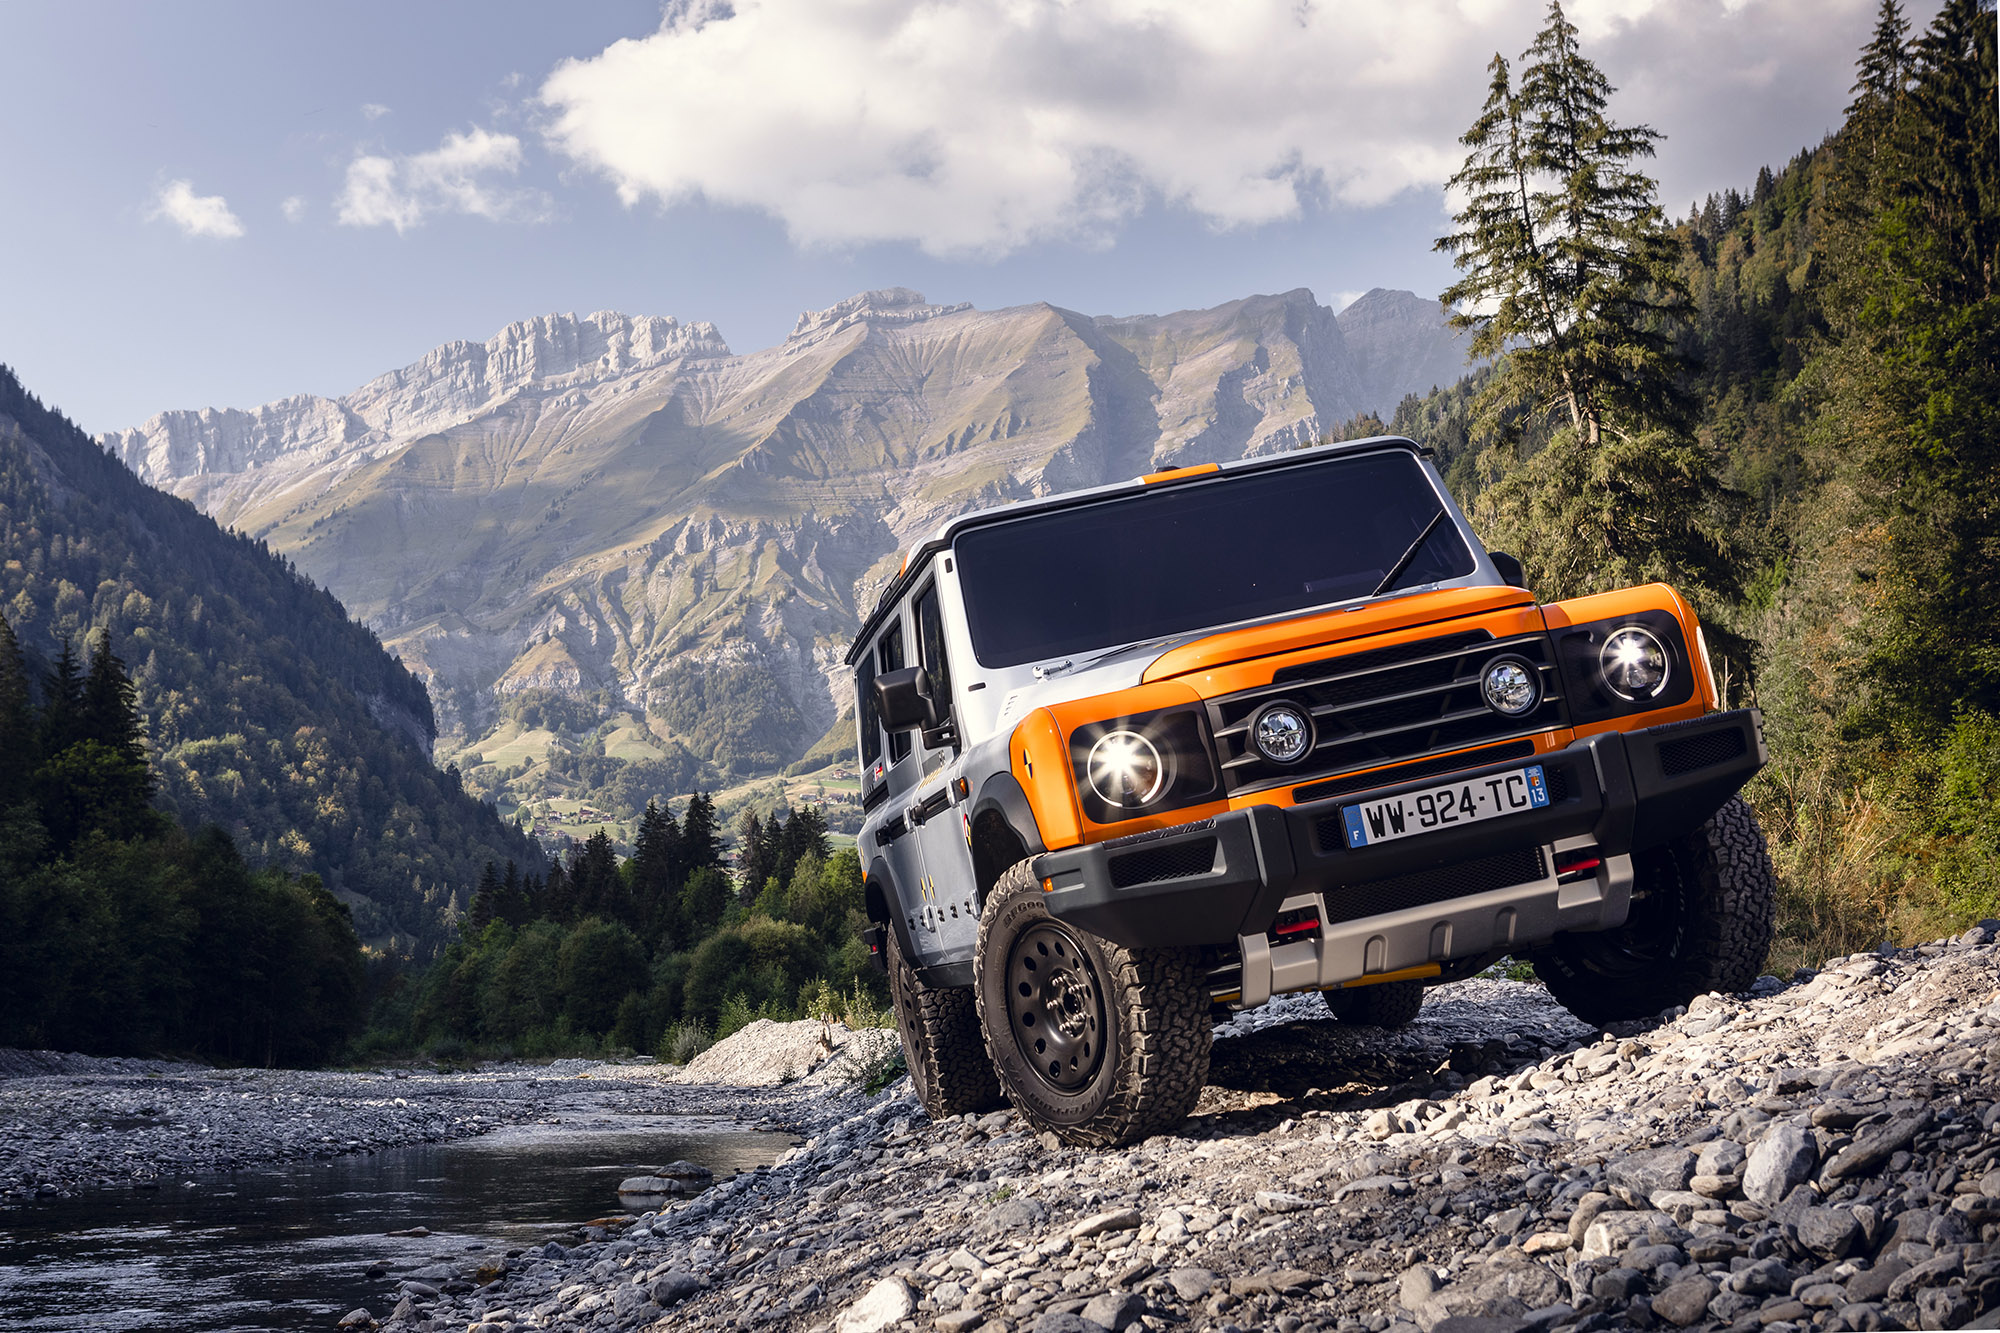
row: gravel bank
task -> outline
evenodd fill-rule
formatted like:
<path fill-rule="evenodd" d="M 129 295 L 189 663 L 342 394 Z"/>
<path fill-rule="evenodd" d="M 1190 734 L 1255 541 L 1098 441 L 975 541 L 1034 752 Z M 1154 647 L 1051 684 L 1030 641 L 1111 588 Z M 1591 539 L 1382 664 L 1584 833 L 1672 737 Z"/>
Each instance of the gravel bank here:
<path fill-rule="evenodd" d="M 1430 1331 L 1665 1327 L 1799 1330 L 2000 1325 L 2000 952 L 1984 928 L 1959 940 L 1836 961 L 1805 983 L 1702 999 L 1668 1021 L 1601 1034 L 1575 1024 L 1536 987 L 1484 980 L 1437 989 L 1412 1027 L 1390 1034 L 1341 1027 L 1309 997 L 1284 1000 L 1225 1029 L 1202 1106 L 1182 1132 L 1115 1153 L 1087 1153 L 1033 1137 L 1009 1112 L 933 1125 L 901 1084 L 872 1099 L 836 1088 L 735 1093 L 810 1138 L 778 1164 L 625 1228 L 600 1226 L 508 1260 L 494 1282 L 437 1297 L 426 1283 L 387 1290 L 375 1315 L 395 1330 L 692 1329 L 1093 1333 L 1106 1328 Z"/>
<path fill-rule="evenodd" d="M 251 1069 L 219 1069 L 163 1062 L 0 1050 L 0 1212 L 38 1197 L 68 1197 L 84 1189 L 152 1188 L 162 1177 L 178 1181 L 191 1174 L 472 1137 L 509 1124 L 571 1122 L 592 1116 L 633 1113 L 734 1115 L 745 1109 L 742 1095 L 728 1088 L 671 1086 L 652 1076 L 653 1067 L 576 1060 L 457 1073 L 393 1070 L 354 1074 Z"/>

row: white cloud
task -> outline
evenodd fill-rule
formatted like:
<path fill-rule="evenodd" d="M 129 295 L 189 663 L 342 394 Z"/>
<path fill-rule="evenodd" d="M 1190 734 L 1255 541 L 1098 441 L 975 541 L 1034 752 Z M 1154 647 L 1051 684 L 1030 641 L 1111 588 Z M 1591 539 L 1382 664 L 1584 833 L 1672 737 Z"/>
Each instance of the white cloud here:
<path fill-rule="evenodd" d="M 225 239 L 239 238 L 246 233 L 243 226 L 221 195 L 197 196 L 188 179 L 177 179 L 167 183 L 156 194 L 145 215 L 148 221 L 165 220 L 175 224 L 186 236 Z"/>
<path fill-rule="evenodd" d="M 297 223 L 303 220 L 307 210 L 307 202 L 302 196 L 287 196 L 280 204 L 281 213 L 286 221 L 292 223 Z"/>
<path fill-rule="evenodd" d="M 704 199 L 775 215 L 801 245 L 845 245 L 908 239 L 935 253 L 1002 253 L 1043 238 L 1102 240 L 1151 201 L 1163 200 L 1224 228 L 1294 217 L 1309 205 L 1371 207 L 1410 189 L 1435 190 L 1461 161 L 1457 137 L 1476 114 L 1492 53 L 1516 57 L 1544 21 L 1545 0 L 1401 0 L 1393 5 L 1294 0 L 961 0 L 679 0 L 656 32 L 559 65 L 541 85 L 551 145 L 610 181 L 626 204 Z M 1706 189 L 1745 183 L 1764 159 L 1787 156 L 1835 121 L 1874 0 L 1573 0 L 1586 51 L 1628 93 L 1612 103 L 1617 119 L 1651 123 L 1675 137 L 1665 151 L 1691 168 L 1660 171 L 1670 199 L 1698 178 Z M 1776 74 L 1754 53 L 1787 52 Z"/>
<path fill-rule="evenodd" d="M 374 121 L 391 114 L 391 108 L 382 104 L 370 102 L 361 105 L 360 110 L 364 118 L 370 121 Z"/>
<path fill-rule="evenodd" d="M 475 128 L 466 134 L 449 133 L 436 150 L 395 157 L 361 154 L 350 163 L 336 207 L 339 223 L 355 226 L 391 225 L 400 233 L 420 224 L 429 216 L 439 213 L 469 214 L 497 221 L 542 221 L 549 215 L 550 203 L 543 191 L 492 184 L 486 177 L 518 175 L 523 161 L 519 138 Z"/>

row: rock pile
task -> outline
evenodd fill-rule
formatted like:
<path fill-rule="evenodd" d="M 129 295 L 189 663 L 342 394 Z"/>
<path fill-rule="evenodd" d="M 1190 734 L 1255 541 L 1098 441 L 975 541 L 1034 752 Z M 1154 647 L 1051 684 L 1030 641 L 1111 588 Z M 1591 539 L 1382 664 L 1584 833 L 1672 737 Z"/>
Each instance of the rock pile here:
<path fill-rule="evenodd" d="M 1707 995 L 1660 1022 L 1600 1034 L 1577 1027 L 1537 987 L 1488 979 L 1437 989 L 1412 1027 L 1388 1034 L 1341 1028 L 1312 997 L 1287 999 L 1220 1029 L 1214 1084 L 1182 1132 L 1115 1153 L 1083 1152 L 1033 1134 L 1008 1110 L 931 1124 L 902 1085 L 874 1099 L 832 1091 L 790 1106 L 808 1140 L 774 1167 L 733 1179 L 687 1203 L 508 1258 L 482 1287 L 435 1299 L 403 1284 L 382 1308 L 396 1330 L 665 1329 L 940 1330 L 944 1333 L 1085 1333 L 1170 1327 L 1385 1333 L 1684 1328 L 1755 1330 L 2000 1327 L 2000 922 L 1953 941 L 1843 959 L 1789 987 L 1766 977 L 1750 995 Z"/>

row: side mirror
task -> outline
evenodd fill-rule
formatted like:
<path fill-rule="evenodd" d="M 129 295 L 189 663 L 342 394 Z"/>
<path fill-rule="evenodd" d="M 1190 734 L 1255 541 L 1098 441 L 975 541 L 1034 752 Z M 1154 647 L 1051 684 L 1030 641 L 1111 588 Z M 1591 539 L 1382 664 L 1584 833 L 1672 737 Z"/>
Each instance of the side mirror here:
<path fill-rule="evenodd" d="M 1520 562 L 1515 556 L 1502 552 L 1489 552 L 1489 557 L 1500 577 L 1511 586 L 1527 589 L 1524 571 Z"/>
<path fill-rule="evenodd" d="M 920 667 L 910 667 L 882 673 L 875 677 L 873 683 L 877 704 L 885 729 L 892 733 L 918 728 L 930 729 L 938 725 L 937 708 L 931 696 L 931 683 L 927 671 Z"/>

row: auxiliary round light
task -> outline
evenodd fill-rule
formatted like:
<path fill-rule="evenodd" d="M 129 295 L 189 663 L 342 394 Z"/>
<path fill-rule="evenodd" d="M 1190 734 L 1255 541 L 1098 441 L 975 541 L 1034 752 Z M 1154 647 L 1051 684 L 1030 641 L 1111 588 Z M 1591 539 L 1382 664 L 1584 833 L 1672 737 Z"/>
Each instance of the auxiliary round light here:
<path fill-rule="evenodd" d="M 1161 794 L 1167 779 L 1166 766 L 1157 747 L 1141 733 L 1117 729 L 1096 741 L 1087 759 L 1088 780 L 1094 792 L 1109 804 L 1125 808 L 1139 808 L 1151 803 Z"/>
<path fill-rule="evenodd" d="M 1659 640 L 1647 629 L 1634 625 L 1615 630 L 1607 639 L 1600 653 L 1601 670 L 1609 688 L 1622 699 L 1639 700 L 1656 696 L 1664 686 L 1668 675 L 1669 659 Z"/>
<path fill-rule="evenodd" d="M 1296 762 L 1311 751 L 1313 740 L 1313 729 L 1309 718 L 1303 709 L 1289 702 L 1279 702 L 1268 706 L 1260 712 L 1253 723 L 1252 736 L 1255 747 L 1263 757 L 1273 762 L 1285 764 Z"/>
<path fill-rule="evenodd" d="M 1509 717 L 1520 717 L 1532 711 L 1541 701 L 1539 674 L 1530 664 L 1518 658 L 1502 658 L 1489 664 L 1483 673 L 1482 688 L 1486 702 L 1496 712 Z"/>

